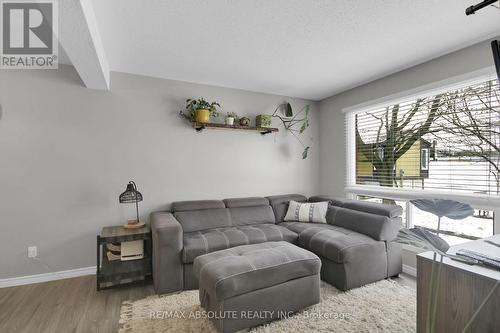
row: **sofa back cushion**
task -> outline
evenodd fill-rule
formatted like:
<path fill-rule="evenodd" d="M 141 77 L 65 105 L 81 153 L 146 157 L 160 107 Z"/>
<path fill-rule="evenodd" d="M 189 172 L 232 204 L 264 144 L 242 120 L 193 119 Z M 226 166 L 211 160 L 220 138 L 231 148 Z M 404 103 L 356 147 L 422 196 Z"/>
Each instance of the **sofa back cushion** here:
<path fill-rule="evenodd" d="M 383 204 L 379 203 L 362 201 L 358 200 L 351 200 L 346 202 L 342 207 L 369 213 L 385 216 L 391 218 L 402 216 L 403 212 L 403 208 L 399 205 Z"/>
<path fill-rule="evenodd" d="M 311 202 L 328 201 L 331 205 L 339 207 L 347 208 L 364 212 L 380 215 L 386 216 L 392 218 L 402 216 L 403 212 L 402 207 L 398 205 L 377 203 L 358 200 L 353 200 L 344 198 L 322 195 L 317 195 L 309 198 L 310 203 Z"/>
<path fill-rule="evenodd" d="M 243 198 L 232 198 L 224 199 L 223 202 L 224 203 L 226 208 L 250 207 L 263 206 L 269 206 L 269 201 L 267 198 L 261 197 L 247 197 Z"/>
<path fill-rule="evenodd" d="M 183 232 L 189 232 L 221 227 L 226 227 L 231 225 L 229 214 L 225 208 L 224 202 L 220 200 L 198 200 L 194 201 L 184 201 L 172 202 L 171 209 L 174 215 L 183 227 Z"/>
<path fill-rule="evenodd" d="M 308 202 L 321 202 L 328 201 L 331 205 L 341 207 L 343 207 L 345 203 L 346 203 L 353 200 L 345 198 L 331 196 L 321 195 L 317 195 L 309 198 Z"/>
<path fill-rule="evenodd" d="M 307 202 L 307 198 L 305 196 L 298 194 L 290 194 L 286 195 L 281 195 L 271 196 L 265 197 L 268 199 L 274 213 L 276 223 L 280 223 L 283 222 L 286 215 L 288 209 L 289 201 L 292 200 L 299 202 Z"/>
<path fill-rule="evenodd" d="M 210 209 L 225 208 L 224 202 L 220 200 L 197 200 L 193 201 L 181 201 L 173 202 L 171 206 L 171 210 L 173 213 L 183 211 L 203 210 Z"/>
<path fill-rule="evenodd" d="M 264 224 L 275 223 L 275 216 L 267 198 L 260 197 L 252 197 L 248 198 L 232 198 L 221 201 L 217 200 L 184 201 L 172 203 L 172 210 L 174 215 L 181 224 L 184 232 L 191 232 L 209 229 L 243 225 Z"/>
<path fill-rule="evenodd" d="M 228 227 L 232 225 L 230 215 L 228 209 L 224 208 L 217 208 L 215 209 L 207 209 L 175 212 L 174 215 L 179 222 L 182 226 L 184 232 L 190 232 L 208 229 L 224 227 Z"/>
<path fill-rule="evenodd" d="M 231 220 L 233 225 L 238 226 L 243 225 L 266 224 L 275 224 L 275 217 L 271 208 L 268 204 L 267 206 L 244 207 L 230 208 L 228 209 Z"/>
<path fill-rule="evenodd" d="M 268 199 L 261 197 L 249 197 L 247 198 L 234 198 L 224 199 L 223 201 L 228 209 L 231 221 L 234 226 L 247 225 L 264 224 L 275 223 L 275 218 Z"/>
<path fill-rule="evenodd" d="M 390 218 L 386 216 L 378 215 L 350 209 L 330 206 L 327 213 L 327 223 L 338 226 L 358 232 L 369 236 L 376 240 L 391 241 L 396 237 L 401 226 L 401 218 Z"/>

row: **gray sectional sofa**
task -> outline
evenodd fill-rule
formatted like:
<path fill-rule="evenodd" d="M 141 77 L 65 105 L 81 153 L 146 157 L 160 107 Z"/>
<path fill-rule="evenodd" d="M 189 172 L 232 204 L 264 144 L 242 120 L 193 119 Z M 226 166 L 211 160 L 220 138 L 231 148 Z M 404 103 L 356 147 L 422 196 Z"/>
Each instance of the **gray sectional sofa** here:
<path fill-rule="evenodd" d="M 217 200 L 185 201 L 172 203 L 171 212 L 152 212 L 151 221 L 153 244 L 153 279 L 156 292 L 162 294 L 187 289 L 198 289 L 198 283 L 193 270 L 194 259 L 200 255 L 237 246 L 274 241 L 285 241 L 299 246 L 316 254 L 321 260 L 321 279 L 340 289 L 346 290 L 385 278 L 397 275 L 402 271 L 401 254 L 401 246 L 393 241 L 401 226 L 402 207 L 322 196 L 307 197 L 297 194 L 274 196 Z M 327 223 L 283 222 L 290 200 L 302 202 L 328 201 Z"/>

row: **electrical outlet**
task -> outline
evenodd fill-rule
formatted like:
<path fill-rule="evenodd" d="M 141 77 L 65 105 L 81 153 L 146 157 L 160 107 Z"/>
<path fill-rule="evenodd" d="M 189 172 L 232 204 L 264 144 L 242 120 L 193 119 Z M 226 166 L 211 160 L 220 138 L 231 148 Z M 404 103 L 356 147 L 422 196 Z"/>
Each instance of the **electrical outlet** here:
<path fill-rule="evenodd" d="M 28 258 L 36 258 L 37 256 L 37 247 L 35 246 L 31 246 L 29 247 L 28 248 Z"/>

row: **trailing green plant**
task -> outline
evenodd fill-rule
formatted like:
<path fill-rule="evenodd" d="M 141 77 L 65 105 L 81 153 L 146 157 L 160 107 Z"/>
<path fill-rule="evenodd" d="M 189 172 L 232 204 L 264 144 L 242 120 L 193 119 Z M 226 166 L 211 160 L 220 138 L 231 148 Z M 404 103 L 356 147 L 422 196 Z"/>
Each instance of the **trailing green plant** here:
<path fill-rule="evenodd" d="M 220 104 L 218 102 L 214 102 L 208 103 L 203 97 L 198 99 L 187 99 L 185 109 L 179 112 L 180 116 L 186 119 L 191 122 L 195 120 L 196 110 L 204 109 L 209 110 L 210 116 L 215 117 L 219 116 L 218 108 L 220 108 Z"/>
<path fill-rule="evenodd" d="M 289 131 L 297 140 L 303 147 L 304 149 L 302 153 L 302 159 L 307 159 L 310 146 L 305 145 L 299 136 L 309 127 L 309 120 L 308 118 L 310 107 L 309 105 L 304 106 L 298 113 L 294 114 L 291 104 L 286 101 L 278 106 L 272 115 L 272 117 L 280 120 L 285 130 Z"/>

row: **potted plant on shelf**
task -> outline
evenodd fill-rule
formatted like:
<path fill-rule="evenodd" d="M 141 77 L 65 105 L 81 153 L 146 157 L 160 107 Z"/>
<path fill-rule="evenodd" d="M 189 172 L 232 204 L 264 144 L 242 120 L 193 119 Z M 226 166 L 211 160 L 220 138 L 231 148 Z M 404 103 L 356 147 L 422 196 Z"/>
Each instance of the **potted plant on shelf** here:
<path fill-rule="evenodd" d="M 239 116 L 234 112 L 228 112 L 226 118 L 225 123 L 226 121 L 226 125 L 230 125 L 230 126 L 234 125 L 235 120 L 237 122 L 239 118 Z"/>
<path fill-rule="evenodd" d="M 198 99 L 186 99 L 186 105 L 185 110 L 180 110 L 180 115 L 191 122 L 206 123 L 210 122 L 210 117 L 218 117 L 218 108 L 220 108 L 220 104 L 217 102 L 208 103 L 203 97 Z"/>
<path fill-rule="evenodd" d="M 262 127 L 264 128 L 271 127 L 272 123 L 272 116 L 270 115 L 265 114 L 261 114 L 256 117 L 256 127 Z"/>
<path fill-rule="evenodd" d="M 250 126 L 250 119 L 247 117 L 243 117 L 239 119 L 239 125 L 242 126 Z"/>

